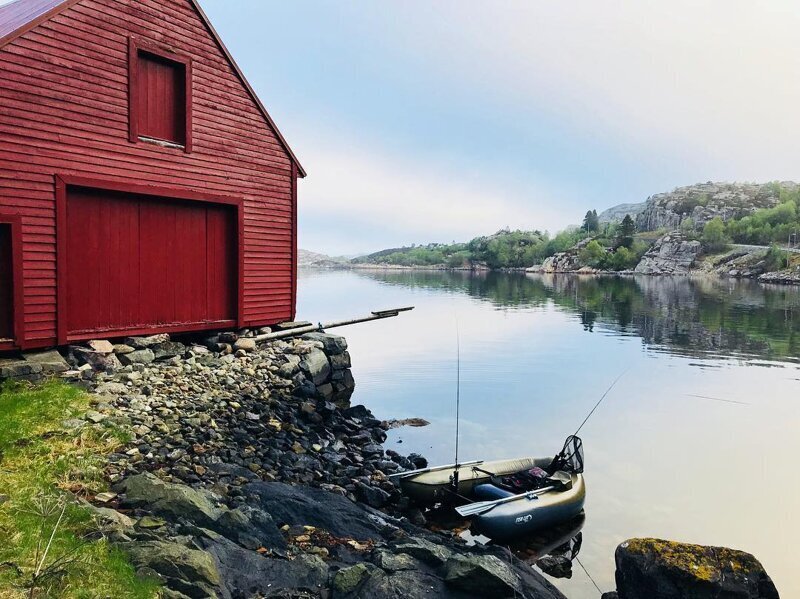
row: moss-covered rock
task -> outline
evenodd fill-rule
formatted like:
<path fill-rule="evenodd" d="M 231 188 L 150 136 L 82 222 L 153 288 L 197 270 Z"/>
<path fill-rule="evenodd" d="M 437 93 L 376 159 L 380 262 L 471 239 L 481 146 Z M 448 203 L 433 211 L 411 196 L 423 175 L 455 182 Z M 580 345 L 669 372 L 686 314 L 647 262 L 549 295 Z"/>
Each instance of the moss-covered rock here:
<path fill-rule="evenodd" d="M 776 588 L 758 560 L 750 554 L 732 549 L 688 544 L 649 538 L 635 538 L 622 543 L 616 550 L 616 580 L 620 599 L 715 599 L 721 597 L 729 599 L 779 599 Z"/>
<path fill-rule="evenodd" d="M 363 581 L 369 577 L 371 573 L 378 569 L 371 564 L 363 563 L 359 563 L 355 565 L 341 570 L 336 573 L 333 579 L 333 590 L 339 595 L 346 595 L 353 592 L 360 586 Z"/>

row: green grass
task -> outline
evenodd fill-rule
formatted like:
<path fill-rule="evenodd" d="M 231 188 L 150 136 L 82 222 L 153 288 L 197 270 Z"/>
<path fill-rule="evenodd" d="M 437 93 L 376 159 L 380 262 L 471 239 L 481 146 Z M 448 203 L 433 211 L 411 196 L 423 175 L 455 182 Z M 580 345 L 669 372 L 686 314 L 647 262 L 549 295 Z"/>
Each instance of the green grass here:
<path fill-rule="evenodd" d="M 90 512 L 76 501 L 76 497 L 88 498 L 106 489 L 102 468 L 105 454 L 122 444 L 124 433 L 112 427 L 84 427 L 76 432 L 67 432 L 62 425 L 63 420 L 81 415 L 89 408 L 89 397 L 76 388 L 54 381 L 41 385 L 7 384 L 0 388 L 0 495 L 9 496 L 0 506 L 0 599 L 43 598 L 85 599 L 118 598 L 145 599 L 158 596 L 158 589 L 153 581 L 138 578 L 123 554 L 110 546 L 105 539 L 92 534 L 96 529 Z M 45 559 L 41 558 L 52 534 L 52 543 Z M 33 575 L 41 563 L 40 574 L 35 585 Z"/>

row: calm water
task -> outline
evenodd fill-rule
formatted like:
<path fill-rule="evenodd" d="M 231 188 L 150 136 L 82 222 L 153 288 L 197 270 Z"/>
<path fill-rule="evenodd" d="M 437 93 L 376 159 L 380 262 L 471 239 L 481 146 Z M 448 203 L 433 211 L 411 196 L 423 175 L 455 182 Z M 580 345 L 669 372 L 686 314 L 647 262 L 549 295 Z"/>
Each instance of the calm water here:
<path fill-rule="evenodd" d="M 462 380 L 461 459 L 498 458 L 525 455 L 553 455 L 617 375 L 627 372 L 582 432 L 587 454 L 587 503 L 580 560 L 604 591 L 613 589 L 614 549 L 619 542 L 633 536 L 652 536 L 739 548 L 752 552 L 762 561 L 784 597 L 800 597 L 794 539 L 800 535 L 798 463 L 800 452 L 800 288 L 766 287 L 747 282 L 677 278 L 607 278 L 450 273 L 301 272 L 298 316 L 317 322 L 350 317 L 381 308 L 415 305 L 417 309 L 398 318 L 340 329 L 349 339 L 357 388 L 353 401 L 369 406 L 379 418 L 423 417 L 433 423 L 427 428 L 393 430 L 386 446 L 407 453 L 419 451 L 433 463 L 453 462 L 456 320 L 461 334 Z M 597 597 L 595 589 L 577 564 L 572 579 L 553 581 L 570 597 Z"/>

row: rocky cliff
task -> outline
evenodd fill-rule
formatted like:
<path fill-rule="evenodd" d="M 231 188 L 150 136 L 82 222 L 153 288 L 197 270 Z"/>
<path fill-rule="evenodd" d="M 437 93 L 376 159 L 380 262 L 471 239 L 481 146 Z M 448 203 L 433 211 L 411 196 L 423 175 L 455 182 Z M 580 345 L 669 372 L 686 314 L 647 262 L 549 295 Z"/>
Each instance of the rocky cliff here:
<path fill-rule="evenodd" d="M 621 222 L 627 214 L 628 215 L 635 219 L 646 207 L 646 202 L 641 202 L 639 203 L 625 203 L 614 206 L 605 210 L 598 215 L 598 219 L 600 223 L 614 223 Z"/>
<path fill-rule="evenodd" d="M 759 209 L 775 206 L 779 201 L 780 189 L 794 190 L 798 188 L 798 183 L 788 182 L 759 184 L 743 183 L 715 183 L 710 182 L 678 188 L 670 192 L 653 195 L 647 199 L 645 207 L 636 217 L 637 231 L 651 231 L 663 228 L 670 230 L 678 228 L 685 219 L 691 218 L 696 227 L 700 227 L 717 216 L 725 220 L 742 217 Z"/>
<path fill-rule="evenodd" d="M 655 274 L 659 275 L 670 274 L 688 274 L 702 251 L 702 247 L 699 241 L 687 239 L 679 233 L 672 233 L 663 236 L 646 252 L 635 269 L 636 274 Z"/>

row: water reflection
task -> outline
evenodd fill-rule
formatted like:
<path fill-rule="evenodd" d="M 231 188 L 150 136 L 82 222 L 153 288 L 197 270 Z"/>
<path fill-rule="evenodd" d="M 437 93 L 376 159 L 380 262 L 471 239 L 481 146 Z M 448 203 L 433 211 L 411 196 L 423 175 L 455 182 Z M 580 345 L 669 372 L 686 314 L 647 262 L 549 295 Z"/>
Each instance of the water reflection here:
<path fill-rule="evenodd" d="M 784 596 L 800 596 L 794 553 L 786 551 L 800 535 L 800 478 L 792 476 L 800 450 L 800 381 L 800 288 L 763 286 L 747 281 L 677 278 L 611 278 L 501 274 L 322 271 L 301 273 L 298 317 L 316 321 L 338 320 L 390 306 L 415 305 L 417 309 L 399 318 L 342 329 L 349 342 L 357 388 L 352 402 L 367 404 L 381 419 L 423 417 L 431 426 L 390 430 L 387 446 L 405 453 L 420 452 L 432 463 L 453 463 L 455 427 L 455 318 L 461 333 L 461 459 L 496 459 L 555 453 L 621 371 L 627 373 L 582 432 L 586 447 L 587 520 L 581 533 L 580 561 L 603 591 L 614 588 L 614 550 L 619 542 L 638 535 L 741 548 L 757 555 Z M 571 598 L 598 597 L 597 590 L 582 568 L 572 569 L 573 577 L 553 580 Z"/>
<path fill-rule="evenodd" d="M 754 357 L 794 361 L 800 359 L 800 287 L 766 286 L 750 281 L 727 280 L 714 277 L 605 277 L 558 275 L 530 275 L 497 273 L 368 271 L 361 274 L 383 284 L 431 289 L 451 293 L 463 293 L 502 309 L 536 308 L 551 304 L 576 314 L 584 331 L 610 331 L 615 334 L 636 335 L 653 348 L 693 357 Z"/>
<path fill-rule="evenodd" d="M 506 546 L 510 549 L 515 558 L 529 565 L 535 566 L 553 578 L 571 578 L 573 573 L 572 567 L 579 554 L 583 539 L 582 531 L 585 521 L 585 515 L 583 513 L 570 521 L 518 540 Z M 479 542 L 491 542 L 483 537 L 474 537 L 470 539 Z"/>

